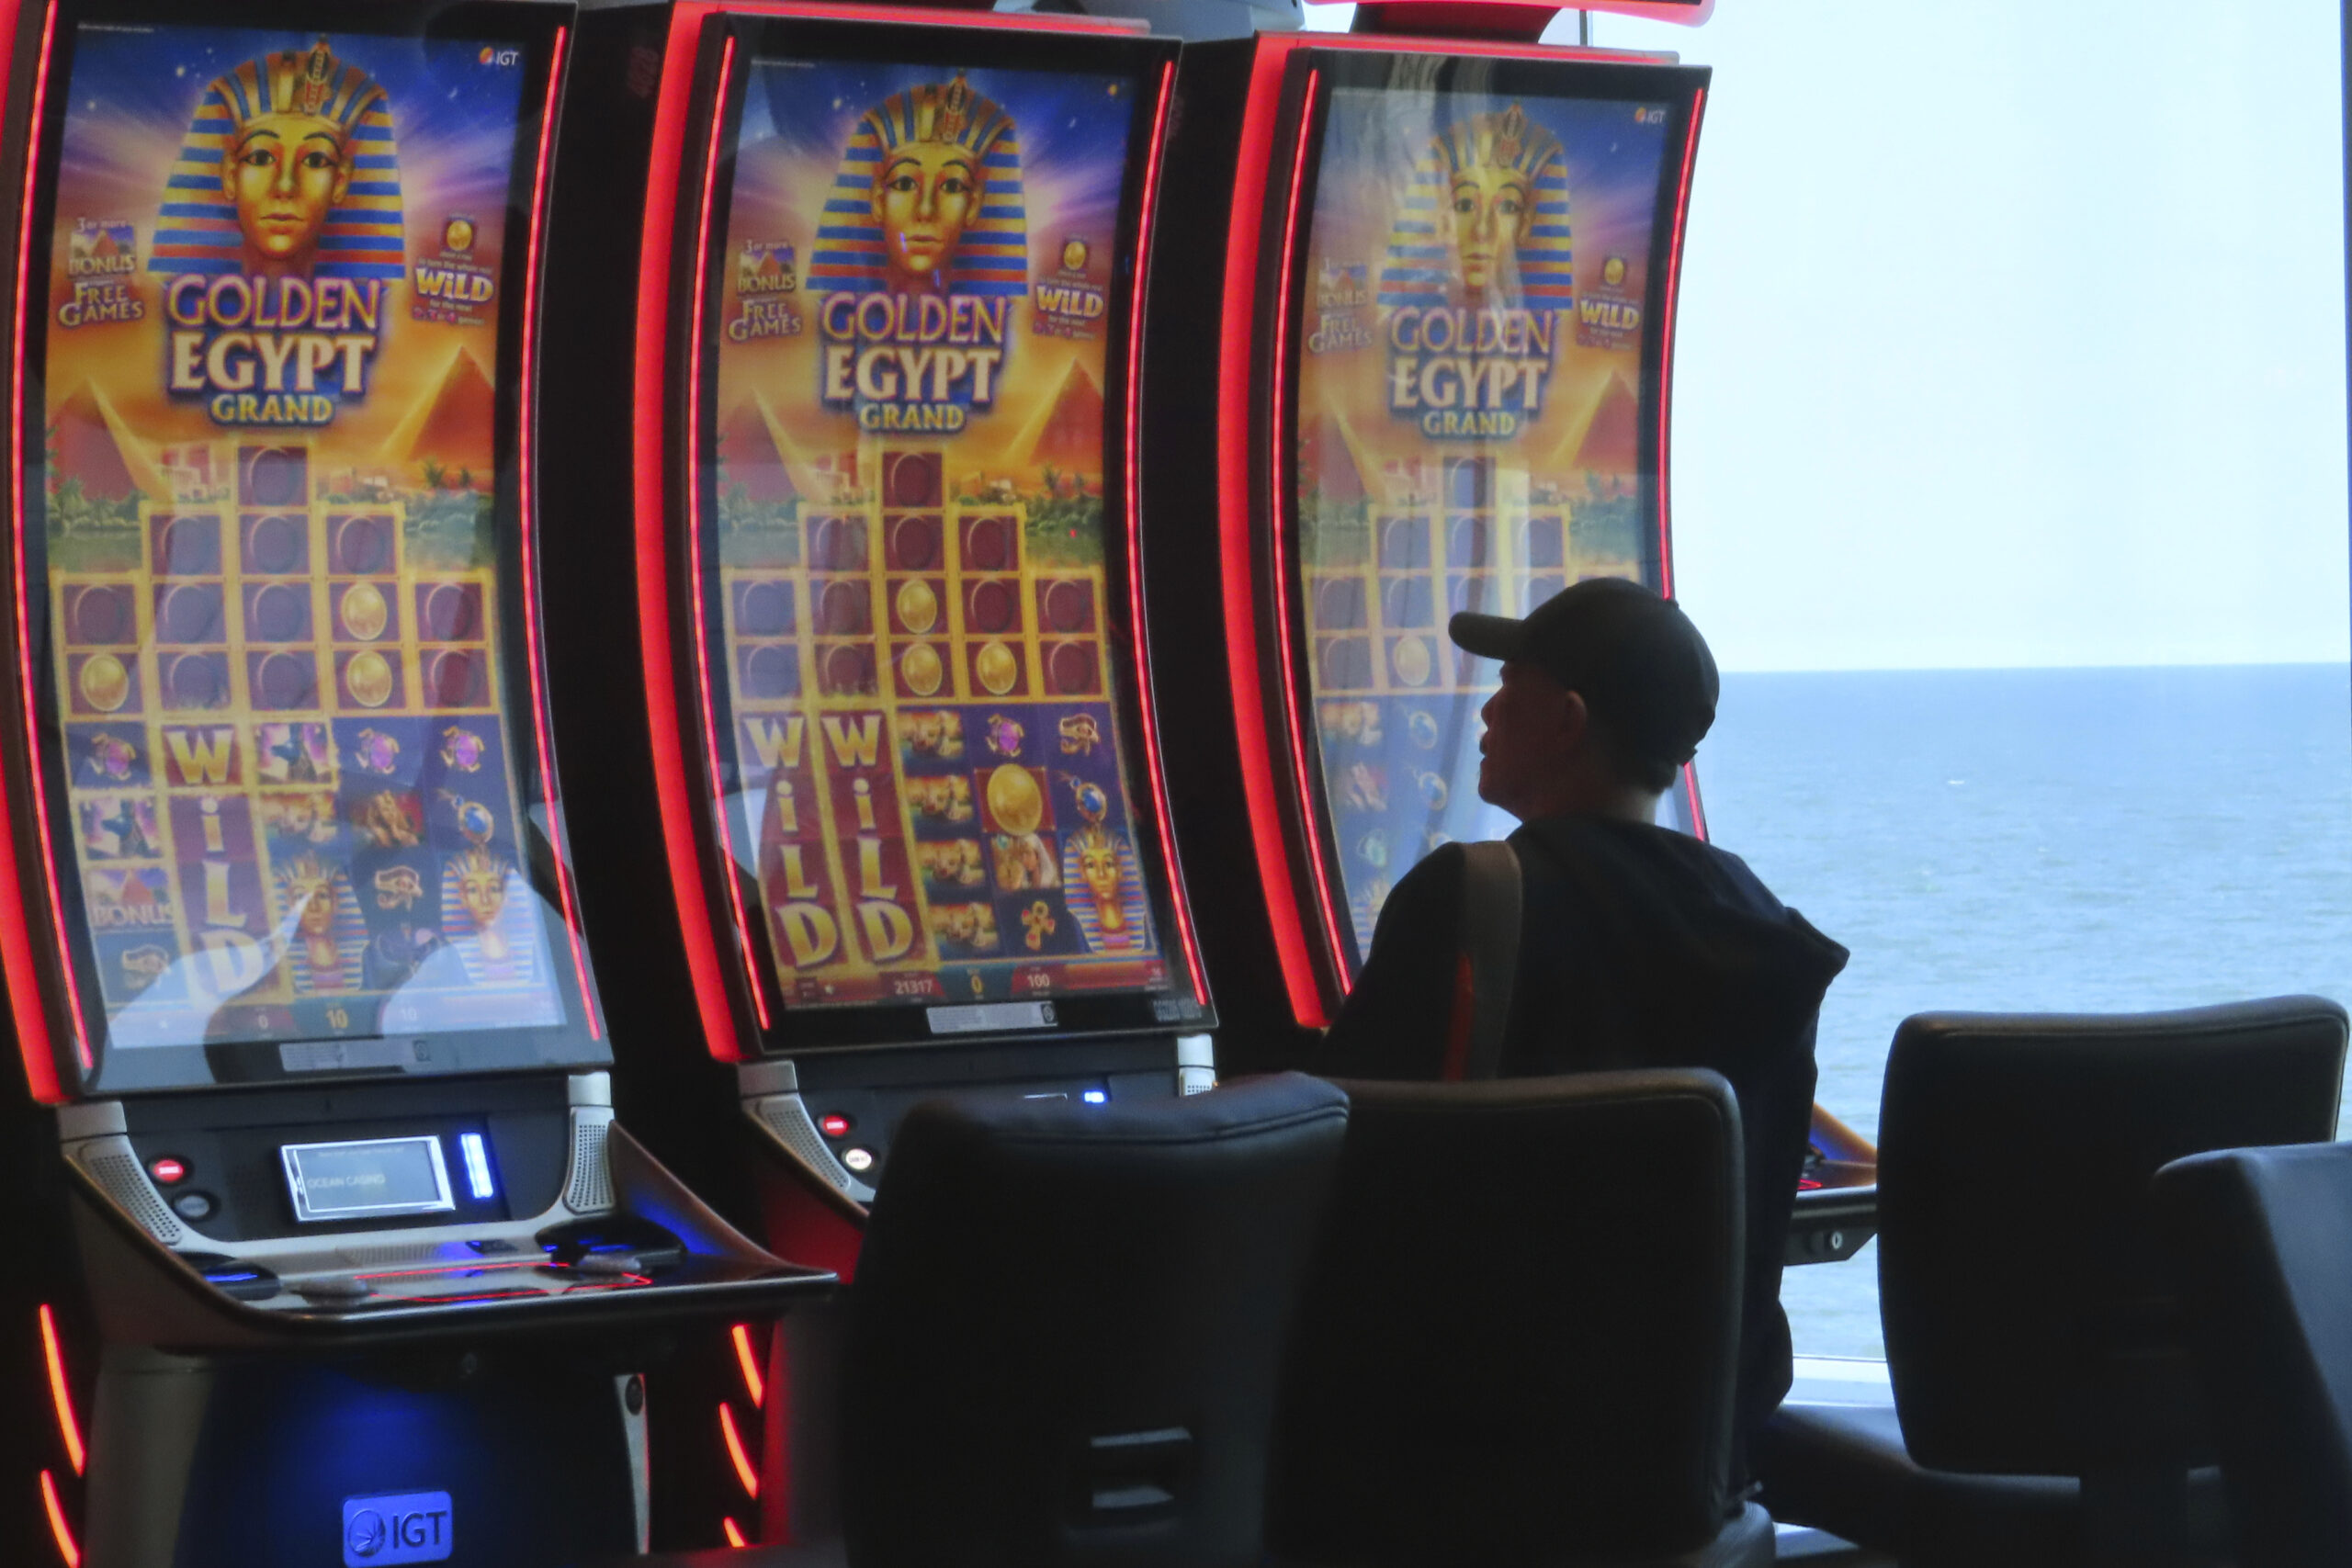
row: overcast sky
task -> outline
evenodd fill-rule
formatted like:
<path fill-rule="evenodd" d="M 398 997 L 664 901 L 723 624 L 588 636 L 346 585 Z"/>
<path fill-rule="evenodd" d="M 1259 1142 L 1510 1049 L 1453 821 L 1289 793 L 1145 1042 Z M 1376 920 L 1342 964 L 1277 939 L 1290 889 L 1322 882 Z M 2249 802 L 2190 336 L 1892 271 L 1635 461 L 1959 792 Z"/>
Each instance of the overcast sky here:
<path fill-rule="evenodd" d="M 1866 0 L 1725 0 L 1699 30 L 1597 17 L 1598 43 L 1668 50 L 1716 68 L 1698 164 L 1678 334 L 1674 494 L 1679 585 L 1725 668 L 1746 670 L 2335 660 L 2348 657 L 2344 282 L 2337 9 L 2318 0 L 2245 7 L 2156 0 L 1890 5 Z M 1318 24 L 1343 24 L 1347 7 L 1317 7 Z"/>

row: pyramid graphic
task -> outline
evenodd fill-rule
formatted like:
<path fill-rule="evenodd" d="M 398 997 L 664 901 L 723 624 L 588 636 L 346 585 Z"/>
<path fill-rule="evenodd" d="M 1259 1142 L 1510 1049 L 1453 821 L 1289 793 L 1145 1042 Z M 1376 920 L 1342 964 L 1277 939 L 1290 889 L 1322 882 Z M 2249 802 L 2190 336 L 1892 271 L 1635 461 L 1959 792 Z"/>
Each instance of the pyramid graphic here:
<path fill-rule="evenodd" d="M 1300 445 L 1299 461 L 1301 491 L 1314 491 L 1325 502 L 1350 503 L 1368 497 L 1356 436 L 1343 414 L 1327 410 Z"/>
<path fill-rule="evenodd" d="M 723 489 L 741 486 L 751 502 L 763 504 L 787 502 L 802 493 L 791 472 L 795 456 L 763 393 L 755 391 L 729 413 L 720 428 L 718 447 Z"/>
<path fill-rule="evenodd" d="M 453 484 L 460 470 L 470 469 L 476 488 L 489 488 L 494 469 L 494 389 L 489 377 L 469 350 L 456 349 L 431 398 L 417 404 L 401 423 L 387 444 L 386 457 L 402 467 L 404 479 L 421 478 L 420 464 L 428 459 L 438 461 Z"/>
<path fill-rule="evenodd" d="M 144 496 L 168 502 L 171 493 L 143 447 L 100 389 L 86 380 L 51 417 L 56 431 L 56 479 L 79 479 L 85 494 L 97 500 L 119 502 Z"/>
<path fill-rule="evenodd" d="M 1073 361 L 1048 408 L 1023 433 L 1016 448 L 1027 467 L 1041 468 L 1047 465 L 1091 479 L 1099 479 L 1102 466 L 1104 401 L 1101 389 L 1084 367 Z"/>
<path fill-rule="evenodd" d="M 1612 373 L 1579 434 L 1573 434 L 1575 455 L 1568 467 L 1601 476 L 1631 478 L 1637 474 L 1639 463 L 1638 400 L 1623 378 Z M 1570 446 L 1566 439 L 1558 451 L 1564 456 Z"/>

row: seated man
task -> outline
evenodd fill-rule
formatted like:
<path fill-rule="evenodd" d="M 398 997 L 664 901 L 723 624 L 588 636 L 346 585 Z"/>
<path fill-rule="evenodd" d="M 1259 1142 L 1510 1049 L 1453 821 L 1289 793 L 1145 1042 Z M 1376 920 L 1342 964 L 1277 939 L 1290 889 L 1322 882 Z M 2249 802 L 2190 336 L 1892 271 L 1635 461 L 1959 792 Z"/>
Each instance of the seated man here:
<path fill-rule="evenodd" d="M 1654 823 L 1657 803 L 1713 723 L 1720 684 L 1706 643 L 1679 608 L 1630 581 L 1597 578 L 1577 583 L 1520 620 L 1466 613 L 1452 617 L 1450 635 L 1466 651 L 1501 660 L 1501 689 L 1485 705 L 1479 795 L 1524 824 L 1509 839 L 1521 868 L 1523 910 L 1516 976 L 1498 1068 L 1506 1077 L 1656 1066 L 1711 1067 L 1730 1081 L 1740 1106 L 1745 1137 L 1747 1236 L 1737 1426 L 1741 1444 L 1786 1393 L 1792 1374 L 1790 1333 L 1778 1300 L 1783 1250 L 1809 1133 L 1818 1007 L 1849 954 L 1778 900 L 1736 856 Z M 1451 844 L 1420 862 L 1395 888 L 1382 911 L 1370 956 L 1315 1066 L 1332 1076 L 1398 1078 L 1463 1077 L 1470 995 L 1456 984 L 1465 856 Z"/>

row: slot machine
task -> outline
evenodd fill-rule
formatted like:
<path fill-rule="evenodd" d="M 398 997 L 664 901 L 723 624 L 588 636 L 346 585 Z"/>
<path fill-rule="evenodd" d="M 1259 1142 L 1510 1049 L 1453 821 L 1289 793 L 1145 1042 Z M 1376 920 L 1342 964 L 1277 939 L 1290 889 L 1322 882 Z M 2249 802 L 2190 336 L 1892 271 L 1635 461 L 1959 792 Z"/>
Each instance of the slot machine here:
<path fill-rule="evenodd" d="M 556 720 L 576 767 L 570 795 L 590 929 L 619 932 L 645 960 L 605 990 L 649 1139 L 776 1247 L 847 1273 L 900 1115 L 921 1097 L 952 1089 L 1103 1103 L 1209 1088 L 1213 1017 L 1167 819 L 1141 594 L 1140 336 L 1156 183 L 1172 114 L 1175 46 L 1134 21 L 867 5 L 678 5 L 588 14 L 578 90 L 608 107 L 566 131 L 572 180 L 559 194 L 556 314 L 571 323 L 550 376 L 566 392 L 560 504 L 598 543 L 559 564 L 550 632 L 565 672 Z M 741 1352 L 718 1358 L 728 1457 L 712 1465 L 721 1506 L 759 1511 L 762 1541 L 821 1535 L 820 1485 L 775 1473 L 821 1449 L 824 1346 L 767 1358 L 764 1329 L 747 1324 Z"/>
<path fill-rule="evenodd" d="M 1444 626 L 1461 610 L 1520 615 L 1585 576 L 1619 575 L 1674 595 L 1669 495 L 1674 309 L 1696 145 L 1710 73 L 1666 57 L 1542 44 L 1552 6 L 1468 3 L 1360 5 L 1352 34 L 1275 34 L 1189 47 L 1167 201 L 1194 240 L 1198 265 L 1166 278 L 1154 327 L 1154 408 L 1216 412 L 1155 422 L 1155 471 L 1187 488 L 1154 516 L 1183 520 L 1156 543 L 1155 624 L 1212 640 L 1216 677 L 1163 688 L 1176 809 L 1206 922 L 1203 945 L 1228 1029 L 1227 1067 L 1278 1065 L 1333 1019 L 1367 953 L 1386 891 L 1426 853 L 1451 840 L 1505 837 L 1513 822 L 1477 797 L 1479 710 L 1498 682 L 1496 666 L 1453 649 Z M 1869 1204 L 1850 1197 L 1812 1199 L 1794 1251 L 1844 1258 L 1867 1239 Z M 1813 1182 L 1867 1183 L 1869 1145 L 1821 1115 Z M 1662 825 L 1705 835 L 1697 775 L 1687 767 L 1662 804 Z M 1605 6 L 1697 23 L 1708 4 Z"/>
<path fill-rule="evenodd" d="M 6 695 L 0 695 L 0 967 L 29 1096 L 13 1111 L 21 1252 L 5 1292 L 14 1360 L 45 1368 L 48 1388 L 8 1406 L 39 1469 L 4 1483 L 41 1507 L 14 1560 L 122 1568 L 336 1561 L 549 1565 L 644 1547 L 646 1366 L 680 1323 L 780 1310 L 831 1288 L 830 1274 L 779 1262 L 702 1205 L 615 1120 L 605 1030 L 553 771 L 539 586 L 542 553 L 573 547 L 542 522 L 539 427 L 546 203 L 572 7 L 548 4 L 219 8 L 51 0 L 15 11 L 6 183 L 11 205 Z"/>

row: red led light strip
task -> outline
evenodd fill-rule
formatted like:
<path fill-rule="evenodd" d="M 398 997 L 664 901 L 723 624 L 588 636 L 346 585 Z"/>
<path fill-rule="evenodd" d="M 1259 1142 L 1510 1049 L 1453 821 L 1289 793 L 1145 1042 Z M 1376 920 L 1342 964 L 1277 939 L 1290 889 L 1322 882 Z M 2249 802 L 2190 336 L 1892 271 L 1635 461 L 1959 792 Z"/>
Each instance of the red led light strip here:
<path fill-rule="evenodd" d="M 764 1402 L 763 1382 L 752 1344 L 748 1325 L 735 1325 L 731 1331 L 731 1337 L 749 1395 L 755 1407 L 763 1406 Z"/>
<path fill-rule="evenodd" d="M 675 6 L 655 117 L 640 251 L 632 427 L 635 560 L 640 659 L 663 840 L 678 919 L 707 1048 L 718 1061 L 738 1062 L 744 1057 L 707 901 L 707 889 L 696 846 L 673 651 L 667 527 L 665 422 L 653 412 L 667 408 L 672 271 L 678 194 L 691 97 L 695 34 L 711 7 L 691 4 Z"/>
<path fill-rule="evenodd" d="M 1145 613 L 1142 569 L 1139 434 L 1148 249 L 1154 221 L 1157 186 L 1172 96 L 1173 62 L 1163 66 L 1141 194 L 1130 312 L 1125 432 L 1128 590 L 1131 631 L 1139 682 L 1138 703 L 1146 753 L 1146 768 L 1161 826 L 1161 852 L 1180 939 L 1195 996 L 1204 991 L 1202 964 L 1174 849 L 1174 828 L 1160 758 L 1155 706 L 1139 683 L 1150 666 Z"/>
<path fill-rule="evenodd" d="M 1304 929 L 1279 811 L 1264 697 L 1259 679 L 1261 633 L 1252 566 L 1249 430 L 1253 418 L 1256 280 L 1265 192 L 1283 66 L 1295 37 L 1261 37 L 1242 125 L 1228 229 L 1219 355 L 1218 524 L 1221 590 L 1237 745 L 1251 838 L 1276 957 L 1294 1017 L 1302 1027 L 1321 1027 L 1329 1021 Z"/>
<path fill-rule="evenodd" d="M 73 950 L 64 924 L 54 847 L 51 839 L 35 695 L 28 609 L 31 589 L 26 547 L 28 521 L 26 509 L 24 442 L 30 265 L 40 141 L 56 13 L 55 0 L 46 9 L 36 66 L 19 228 L 11 400 L 11 512 L 16 532 L 13 558 L 19 682 L 35 813 L 29 829 L 37 838 L 77 1057 L 85 1073 L 94 1066 L 85 1024 Z M 52 1104 L 62 1100 L 31 943 L 28 919 L 17 874 L 12 829 L 0 825 L 9 840 L 0 846 L 0 893 L 6 893 L 7 918 L 0 931 L 0 959 L 6 963 L 12 1008 L 31 1092 Z"/>
<path fill-rule="evenodd" d="M 602 1039 L 601 1021 L 580 935 L 582 923 L 568 870 L 568 846 L 562 829 L 560 803 L 553 777 L 551 732 L 547 716 L 537 614 L 538 581 L 533 563 L 537 527 L 533 439 L 537 415 L 535 347 L 539 274 L 539 256 L 546 210 L 546 199 L 568 29 L 559 26 L 553 36 L 535 171 L 526 253 L 522 324 L 520 435 L 518 445 L 518 479 L 522 530 L 523 592 L 530 696 L 537 743 L 541 793 L 548 814 L 548 834 L 572 962 L 592 1038 Z"/>
<path fill-rule="evenodd" d="M 731 1517 L 722 1517 L 722 1526 L 728 1547 L 735 1549 L 741 1549 L 747 1546 L 748 1542 L 741 1529 Z"/>
<path fill-rule="evenodd" d="M 756 1498 L 759 1492 L 759 1475 L 748 1456 L 738 1429 L 730 1405 L 722 1400 L 718 1406 L 718 1416 L 724 1441 L 738 1479 L 748 1495 Z"/>
<path fill-rule="evenodd" d="M 1318 913 L 1335 972 L 1345 975 L 1345 946 L 1327 869 L 1326 852 L 1315 793 L 1308 773 L 1306 738 L 1298 699 L 1298 677 L 1293 662 L 1289 588 L 1290 498 L 1285 494 L 1284 422 L 1279 406 L 1274 414 L 1275 446 L 1271 465 L 1269 505 L 1276 552 L 1273 583 L 1277 648 L 1282 673 L 1282 695 L 1288 728 L 1292 764 Z M 1272 363 L 1278 386 L 1288 362 L 1289 300 L 1303 185 L 1320 73 L 1308 72 L 1299 111 L 1297 140 L 1286 203 L 1276 296 Z"/>
<path fill-rule="evenodd" d="M 726 103 L 736 44 L 730 36 L 722 48 L 703 174 L 688 330 L 688 384 L 684 458 L 687 502 L 688 587 L 695 599 L 690 614 L 695 647 L 697 690 L 702 705 L 707 789 L 718 831 L 726 870 L 721 875 L 759 1024 L 763 1032 L 771 1023 L 747 917 L 733 868 L 737 864 L 718 745 L 718 719 L 710 671 L 707 627 L 702 607 L 701 487 L 695 468 L 700 452 L 703 329 L 709 233 Z"/>
<path fill-rule="evenodd" d="M 1658 541 L 1661 596 L 1674 597 L 1669 499 L 1671 404 L 1674 334 L 1680 267 L 1696 146 L 1707 92 L 1703 87 L 1693 95 L 1670 233 L 1660 356 L 1657 447 Z M 1695 820 L 1696 797 L 1692 795 Z"/>
<path fill-rule="evenodd" d="M 41 1303 L 38 1312 L 48 1378 L 61 1433 L 73 1470 L 78 1475 L 85 1472 L 86 1451 L 74 1408 L 51 1309 L 47 1303 Z"/>
<path fill-rule="evenodd" d="M 45 1469 L 40 1472 L 40 1483 L 48 1520 L 55 1544 L 68 1568 L 79 1568 L 81 1554 L 65 1517 L 54 1479 L 51 1472 Z"/>

